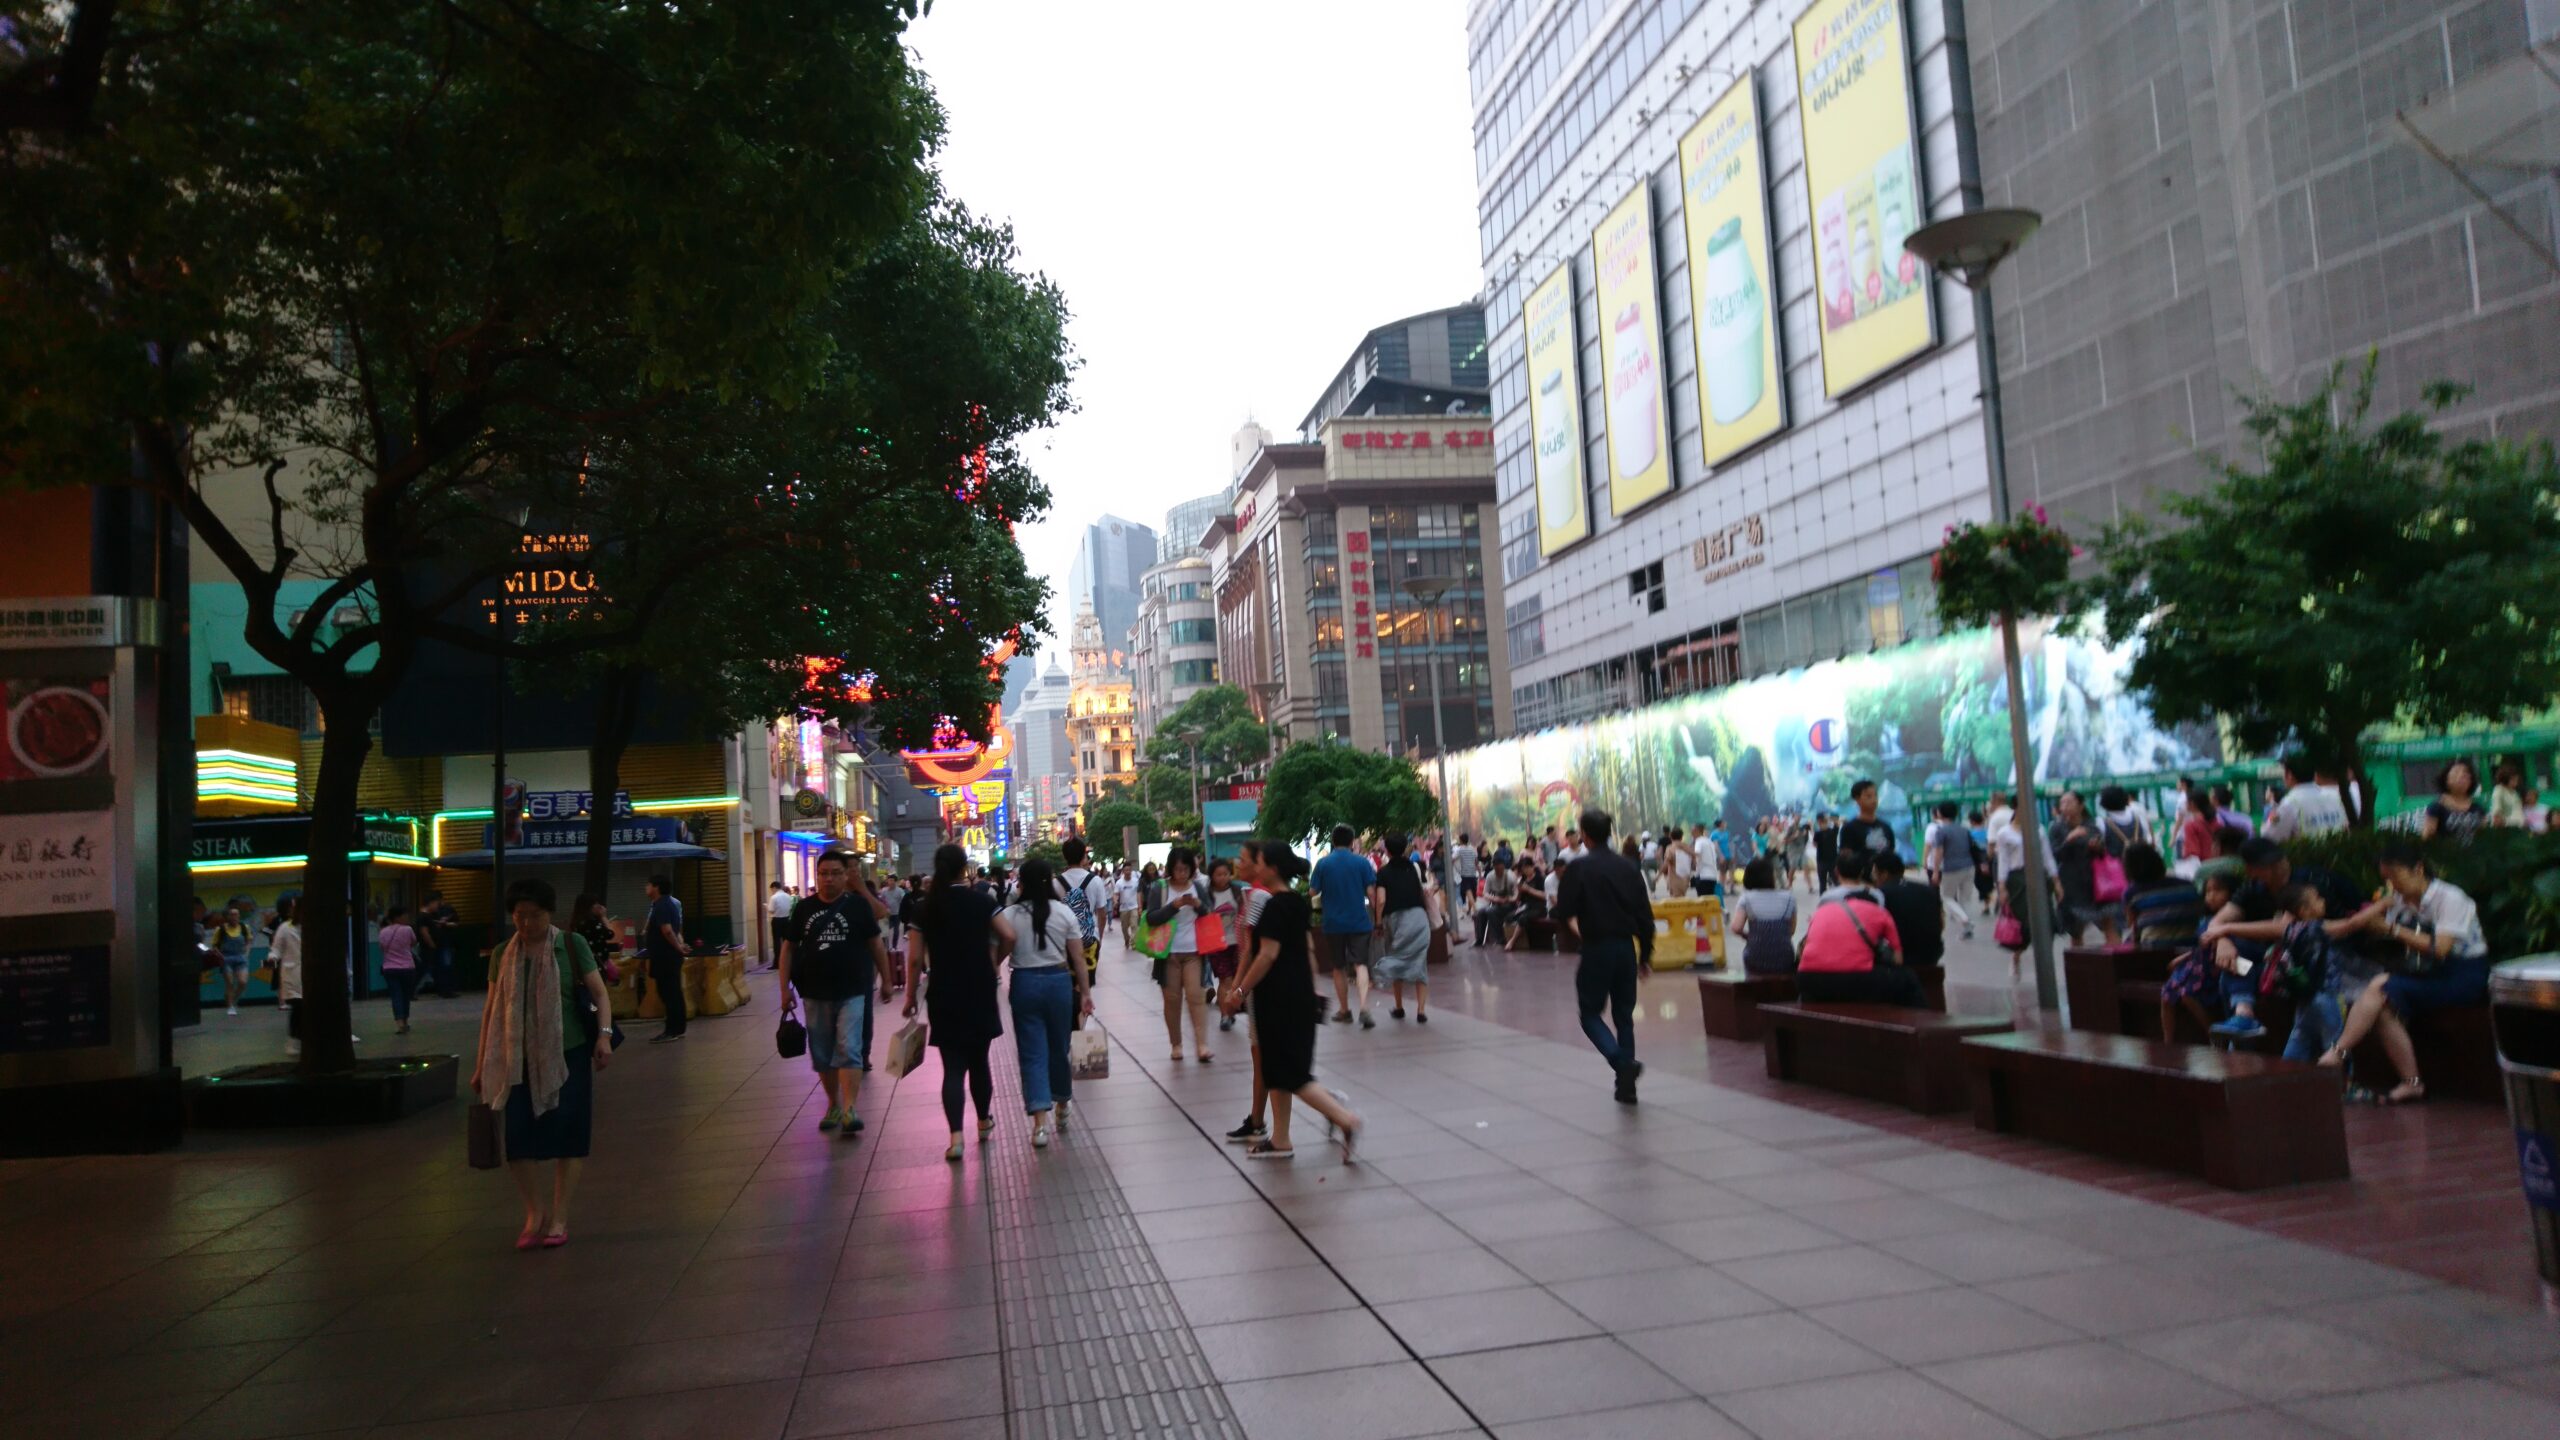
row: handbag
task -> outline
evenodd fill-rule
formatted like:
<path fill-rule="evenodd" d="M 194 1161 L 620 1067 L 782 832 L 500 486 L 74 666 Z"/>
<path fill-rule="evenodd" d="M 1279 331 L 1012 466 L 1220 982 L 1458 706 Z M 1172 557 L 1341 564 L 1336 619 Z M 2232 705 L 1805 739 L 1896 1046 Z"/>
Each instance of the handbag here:
<path fill-rule="evenodd" d="M 478 1170 L 495 1170 L 502 1164 L 503 1148 L 498 1112 L 475 1100 L 467 1108 L 466 1147 L 469 1167 Z"/>
<path fill-rule="evenodd" d="M 1228 948 L 1230 942 L 1226 935 L 1223 919 L 1216 913 L 1210 912 L 1199 916 L 1195 925 L 1196 953 L 1206 955 Z"/>
<path fill-rule="evenodd" d="M 884 1068 L 891 1077 L 902 1077 L 920 1066 L 926 1041 L 925 1026 L 920 1021 L 909 1020 L 894 1033 L 889 1042 Z"/>
<path fill-rule="evenodd" d="M 1097 1020 L 1072 1032 L 1069 1048 L 1072 1079 L 1079 1081 L 1107 1078 L 1109 1073 L 1109 1046 L 1107 1033 Z"/>
<path fill-rule="evenodd" d="M 805 1026 L 798 1018 L 796 1012 L 786 1011 L 778 1025 L 775 1038 L 777 1053 L 782 1059 L 797 1059 L 805 1055 L 807 1048 L 807 1034 Z"/>
<path fill-rule="evenodd" d="M 2127 881 L 2122 861 L 2113 855 L 2101 854 L 2092 861 L 2093 898 L 2101 905 L 2115 904 L 2123 899 L 2127 888 Z"/>
<path fill-rule="evenodd" d="M 2024 949 L 2030 941 L 2025 928 L 2018 917 L 2004 910 L 1996 921 L 1993 934 L 1994 944 L 2000 948 L 2013 950 Z"/>

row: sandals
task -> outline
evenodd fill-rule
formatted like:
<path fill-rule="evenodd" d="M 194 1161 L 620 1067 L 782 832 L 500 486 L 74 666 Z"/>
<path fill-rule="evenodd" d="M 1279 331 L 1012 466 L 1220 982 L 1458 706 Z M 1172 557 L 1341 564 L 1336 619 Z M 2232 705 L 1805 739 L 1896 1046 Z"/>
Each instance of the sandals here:
<path fill-rule="evenodd" d="M 1273 1160 L 1284 1161 L 1292 1159 L 1294 1155 L 1294 1148 L 1284 1149 L 1273 1146 L 1267 1139 L 1257 1139 L 1247 1146 L 1244 1153 L 1248 1160 Z"/>

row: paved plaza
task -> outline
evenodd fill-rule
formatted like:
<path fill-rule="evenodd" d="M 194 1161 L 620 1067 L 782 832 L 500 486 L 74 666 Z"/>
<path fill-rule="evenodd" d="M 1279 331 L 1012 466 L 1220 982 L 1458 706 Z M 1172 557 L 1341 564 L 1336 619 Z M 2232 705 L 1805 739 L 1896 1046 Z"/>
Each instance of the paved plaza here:
<path fill-rule="evenodd" d="M 998 1134 L 946 1165 L 936 1066 L 866 1089 L 861 1140 L 824 1137 L 806 1065 L 775 1058 L 770 976 L 740 1014 L 698 1022 L 681 1046 L 632 1045 L 599 1082 L 596 1150 L 562 1251 L 519 1255 L 507 1180 L 465 1168 L 458 1105 L 368 1131 L 196 1135 L 175 1155 L 0 1163 L 0 1429 L 13 1436 L 687 1438 L 1239 1436 L 1355 1440 L 1452 1435 L 1818 1440 L 2105 1436 L 2196 1439 L 2560 1435 L 2560 1325 L 2525 1304 L 2522 1202 L 2492 1179 L 2503 1118 L 2485 1107 L 2353 1116 L 2358 1180 L 2242 1199 L 1854 1102 L 1772 1087 L 1752 1049 L 1702 1039 L 1687 975 L 1645 982 L 1643 1105 L 1612 1104 L 1605 1070 L 1572 1029 L 1569 958 L 1460 955 L 1439 980 L 1431 1025 L 1327 1026 L 1317 1067 L 1370 1121 L 1359 1165 L 1347 1167 L 1302 1115 L 1295 1162 L 1252 1164 L 1216 1137 L 1245 1113 L 1244 1035 L 1221 1034 L 1214 1064 L 1171 1063 L 1144 963 L 1113 945 L 1097 1001 L 1116 1042 L 1111 1078 L 1081 1087 L 1074 1130 L 1044 1153 L 1028 1147 L 1007 1045 L 998 1045 Z M 192 1071 L 274 1054 L 275 1015 L 214 1016 L 181 1047 Z M 411 1050 L 466 1050 L 476 1003 L 422 1001 Z M 1959 951 L 1959 1009 L 2005 993 L 2005 960 Z M 2503 1265 L 2436 1265 L 2454 1210 Z M 391 1048 L 379 1005 L 362 1007 L 367 1053 Z"/>

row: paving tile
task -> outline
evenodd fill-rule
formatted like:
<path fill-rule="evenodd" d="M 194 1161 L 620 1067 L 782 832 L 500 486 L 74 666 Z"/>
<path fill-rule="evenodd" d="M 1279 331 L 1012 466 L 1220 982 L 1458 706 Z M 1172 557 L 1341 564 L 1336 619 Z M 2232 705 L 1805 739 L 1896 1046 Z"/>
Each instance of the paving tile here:
<path fill-rule="evenodd" d="M 2216 1284 L 2201 1276 L 2163 1273 L 2159 1265 L 2119 1264 L 1987 1285 L 1984 1290 L 2092 1335 L 2114 1335 L 2228 1318 L 2265 1308 L 2259 1299 Z"/>
<path fill-rule="evenodd" d="M 787 1436 L 796 1437 L 843 1433 L 848 1422 L 873 1428 L 1003 1414 L 1006 1402 L 1000 1361 L 991 1355 L 813 1376 L 800 1381 L 789 1414 Z"/>
<path fill-rule="evenodd" d="M 1403 1357 L 1394 1337 L 1368 1310 L 1326 1311 L 1197 1327 L 1192 1332 L 1212 1373 L 1222 1382 L 1263 1379 L 1372 1365 Z"/>
<path fill-rule="evenodd" d="M 801 1388 L 788 1380 L 758 1384 L 614 1399 L 590 1405 L 571 1432 L 571 1440 L 778 1440 L 794 1416 L 794 1397 Z"/>
<path fill-rule="evenodd" d="M 1383 1255 L 1340 1262 L 1341 1274 L 1364 1301 L 1372 1306 L 1437 1296 L 1508 1288 L 1528 1283 L 1527 1277 L 1486 1249 L 1471 1244 L 1461 1249 Z"/>
<path fill-rule="evenodd" d="M 2560 1401 L 2480 1378 L 2465 1378 L 2296 1403 L 2284 1407 L 2289 1413 L 2358 1440 L 2405 1440 L 2417 1436 L 2518 1437 L 2560 1435 Z"/>
<path fill-rule="evenodd" d="M 582 1404 L 471 1416 L 376 1427 L 364 1433 L 366 1440 L 562 1440 L 571 1435 L 590 1407 Z"/>
<path fill-rule="evenodd" d="M 1408 1361 L 1280 1379 L 1238 1382 L 1222 1386 L 1225 1399 L 1248 1436 L 1285 1440 L 1289 1437 L 1318 1437 L 1322 1440 L 1403 1440 L 1467 1429 L 1468 1415 L 1424 1366 Z"/>
<path fill-rule="evenodd" d="M 1711 1397 L 1755 1387 L 1848 1375 L 1886 1367 L 1888 1360 L 1797 1315 L 1777 1312 L 1629 1333 L 1622 1341 L 1695 1394 Z"/>
<path fill-rule="evenodd" d="M 1761 1440 L 2033 1440 L 2029 1433 L 1907 1371 L 1888 1371 L 1761 1388 L 1719 1397 L 1717 1407 Z"/>
<path fill-rule="evenodd" d="M 1633 1272 L 1571 1281 L 1549 1286 L 1553 1294 L 1608 1332 L 1617 1333 L 1726 1318 L 1774 1309 L 1777 1302 L 1709 1267 L 1685 1262 Z"/>
<path fill-rule="evenodd" d="M 1803 1312 L 1805 1317 L 1903 1365 L 1917 1365 L 2070 1342 L 2083 1338 L 2076 1332 L 2048 1318 L 1977 1290 L 1943 1289 L 1821 1306 Z"/>
<path fill-rule="evenodd" d="M 1195 1327 L 1271 1317 L 1355 1308 L 1361 1301 L 1326 1265 L 1309 1265 L 1254 1273 L 1244 1281 L 1222 1276 L 1172 1282 L 1171 1287 L 1185 1320 Z"/>
<path fill-rule="evenodd" d="M 1473 1353 L 1430 1360 L 1430 1369 L 1481 1420 L 1489 1424 L 1581 1414 L 1682 1397 L 1681 1387 L 1635 1352 L 1605 1336 Z"/>
<path fill-rule="evenodd" d="M 1504 1424 L 1494 1430 L 1497 1440 L 1585 1440 L 1604 1435 L 1612 1440 L 1751 1440 L 1747 1433 L 1702 1400 L 1684 1399 L 1602 1412 Z"/>
<path fill-rule="evenodd" d="M 2003 1417 L 2048 1437 L 2067 1437 L 2185 1418 L 2246 1405 L 2245 1398 L 2112 1344 L 2080 1343 L 1926 1366 L 1918 1372 Z"/>
<path fill-rule="evenodd" d="M 1620 1223 L 1615 1217 L 1571 1197 L 1511 1202 L 1451 1212 L 1446 1218 L 1480 1242 L 1488 1244 L 1618 1228 Z"/>
<path fill-rule="evenodd" d="M 2266 1315 L 2171 1329 L 2122 1339 L 2125 1346 L 2254 1400 L 2274 1402 L 2445 1378 L 2446 1369 L 2422 1357 L 2339 1333 L 2335 1327 L 2307 1317 Z"/>
<path fill-rule="evenodd" d="M 1724 1273 L 1788 1306 L 1799 1307 L 1932 1289 L 1946 1284 L 1945 1278 L 1869 1247 L 1852 1245 L 1727 1261 L 1717 1267 Z"/>
<path fill-rule="evenodd" d="M 237 1440 L 341 1429 L 363 1428 L 385 1418 L 400 1396 L 400 1386 L 386 1386 L 372 1376 L 359 1374 L 331 1380 L 239 1388 L 204 1405 L 172 1433 L 184 1440 Z M 577 1380 L 573 1379 L 553 1399 L 580 1399 Z M 532 1402 L 522 1405 L 486 1405 L 488 1409 L 531 1408 Z M 424 1414 L 397 1418 L 432 1418 Z M 467 1413 L 463 1409 L 438 1413 Z"/>
<path fill-rule="evenodd" d="M 1495 1349 L 1598 1334 L 1589 1319 L 1543 1289 L 1521 1288 L 1409 1301 L 1381 1307 L 1377 1313 L 1413 1353 L 1427 1359 L 1470 1351 Z"/>
<path fill-rule="evenodd" d="M 1546 1284 L 1688 1264 L 1686 1255 L 1636 1230 L 1621 1228 L 1499 1243 L 1491 1247 L 1496 1255 L 1534 1280 Z"/>
<path fill-rule="evenodd" d="M 2109 1433 L 2105 1440 L 2337 1440 L 2338 1433 L 2272 1409 L 2252 1409 L 2225 1412 Z"/>
<path fill-rule="evenodd" d="M 2049 1236 L 2011 1226 L 1983 1226 L 1874 1242 L 1877 1249 L 1964 1284 L 1980 1284 L 2086 1268 L 2108 1263 L 2109 1258 Z"/>
<path fill-rule="evenodd" d="M 2317 1323 L 2332 1325 L 2384 1346 L 2423 1357 L 2450 1368 L 2496 1370 L 2541 1363 L 2560 1363 L 2560 1321 L 2534 1311 L 2445 1287 L 2431 1287 L 2417 1291 L 2373 1297 L 2351 1305 L 2322 1304 L 2304 1312 Z"/>
<path fill-rule="evenodd" d="M 995 1353 L 1000 1348 L 997 1308 L 991 1305 L 909 1313 L 895 1316 L 830 1322 L 818 1327 L 800 1373 L 817 1374 Z"/>
<path fill-rule="evenodd" d="M 1795 1207 L 1788 1212 L 1796 1218 L 1848 1239 L 1868 1243 L 1975 1228 L 1986 1223 L 1980 1210 L 1957 1206 L 1931 1196 L 1902 1193 L 1884 1198 Z"/>
<path fill-rule="evenodd" d="M 1712 1263 L 1829 1247 L 1840 1243 L 1837 1235 L 1787 1216 L 1768 1213 L 1700 1220 L 1651 1228 L 1652 1235 L 1695 1259 Z"/>
<path fill-rule="evenodd" d="M 797 1378 L 808 1361 L 816 1328 L 804 1326 L 764 1331 L 749 1331 L 640 1345 L 620 1351 L 594 1393 L 597 1399 L 652 1393 L 716 1388 L 762 1381 Z"/>

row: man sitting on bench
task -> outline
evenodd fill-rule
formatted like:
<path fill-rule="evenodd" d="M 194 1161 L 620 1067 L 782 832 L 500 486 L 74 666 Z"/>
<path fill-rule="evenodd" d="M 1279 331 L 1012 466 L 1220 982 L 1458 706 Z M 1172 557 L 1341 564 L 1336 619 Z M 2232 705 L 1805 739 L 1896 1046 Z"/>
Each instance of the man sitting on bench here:
<path fill-rule="evenodd" d="M 1919 979 L 1903 964 L 1900 933 L 1875 892 L 1866 886 L 1869 856 L 1844 849 L 1839 860 L 1841 885 L 1823 896 L 1815 905 L 1800 953 L 1797 980 L 1799 999 L 1809 1002 L 1890 1004 L 1916 1009 L 1926 1008 Z"/>
<path fill-rule="evenodd" d="M 1946 909 L 1938 888 L 1906 878 L 1905 862 L 1896 850 L 1873 855 L 1869 865 L 1872 886 L 1894 924 L 1903 948 L 1903 963 L 1914 979 L 1943 965 Z"/>

